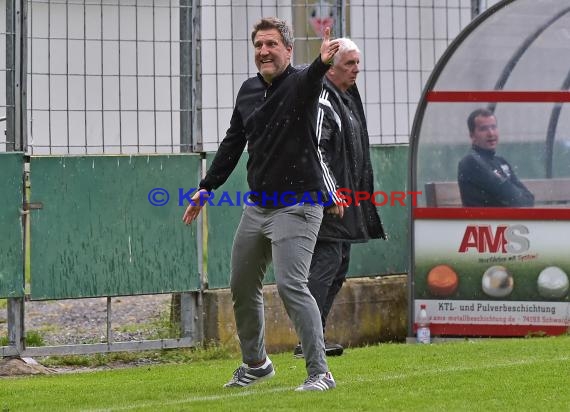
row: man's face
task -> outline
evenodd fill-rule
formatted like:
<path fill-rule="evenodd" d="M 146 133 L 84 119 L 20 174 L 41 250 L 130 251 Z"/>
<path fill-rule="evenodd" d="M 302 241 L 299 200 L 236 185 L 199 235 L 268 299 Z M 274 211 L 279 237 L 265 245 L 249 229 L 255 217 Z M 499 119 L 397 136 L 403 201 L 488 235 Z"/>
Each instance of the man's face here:
<path fill-rule="evenodd" d="M 496 119 L 494 116 L 478 116 L 474 119 L 475 123 L 475 128 L 473 132 L 471 132 L 470 137 L 473 145 L 486 150 L 495 150 L 498 144 L 499 136 Z"/>
<path fill-rule="evenodd" d="M 340 56 L 339 60 L 327 73 L 330 80 L 334 83 L 336 87 L 343 91 L 345 91 L 356 83 L 356 79 L 359 72 L 360 53 L 356 51 L 349 51 Z"/>
<path fill-rule="evenodd" d="M 271 83 L 274 78 L 283 73 L 289 64 L 291 59 L 292 47 L 286 47 L 283 42 L 282 37 L 277 29 L 271 29 L 267 30 L 259 30 L 256 34 L 254 39 L 255 57 L 255 63 L 260 73 L 267 83 Z"/>

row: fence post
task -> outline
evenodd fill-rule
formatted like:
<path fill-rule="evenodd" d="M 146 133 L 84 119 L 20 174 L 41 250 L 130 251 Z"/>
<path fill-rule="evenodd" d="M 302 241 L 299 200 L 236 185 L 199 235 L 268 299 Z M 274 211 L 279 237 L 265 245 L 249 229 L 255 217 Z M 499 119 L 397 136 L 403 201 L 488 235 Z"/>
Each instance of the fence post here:
<path fill-rule="evenodd" d="M 343 37 L 347 36 L 346 18 L 347 2 L 344 0 L 340 0 L 342 1 L 337 1 L 337 20 L 335 23 L 335 32 L 340 34 L 335 37 Z"/>
<path fill-rule="evenodd" d="M 6 106 L 6 151 L 24 151 L 26 147 L 26 69 L 27 53 L 26 40 L 27 8 L 25 0 L 7 0 L 6 5 Z M 25 350 L 24 311 L 24 298 L 7 298 L 7 318 L 9 346 L 13 347 L 19 354 Z M 25 191 L 25 180 L 23 180 L 24 187 Z M 22 228 L 25 232 L 25 224 Z"/>
<path fill-rule="evenodd" d="M 22 353 L 25 348 L 24 323 L 24 298 L 9 298 L 7 301 L 7 312 L 8 334 L 9 346 L 14 347 L 18 353 Z"/>
<path fill-rule="evenodd" d="M 192 341 L 196 343 L 203 343 L 203 312 L 202 291 L 193 291 L 191 292 L 186 292 L 181 294 L 181 334 L 183 338 L 192 338 Z"/>
<path fill-rule="evenodd" d="M 200 39 L 201 31 L 200 21 L 201 23 L 200 1 L 192 0 L 192 21 L 191 31 L 192 35 L 191 42 L 192 64 L 191 71 L 192 69 L 192 128 L 193 152 L 199 152 L 203 151 L 202 117 L 202 98 L 201 63 L 201 43 Z"/>
<path fill-rule="evenodd" d="M 484 0 L 471 0 L 471 19 L 475 18 L 483 12 L 486 8 L 484 2 Z"/>
<path fill-rule="evenodd" d="M 197 229 L 197 237 L 196 241 L 197 253 L 197 269 L 200 279 L 200 291 L 194 291 L 179 294 L 179 311 L 180 329 L 181 337 L 185 338 L 190 337 L 193 342 L 197 342 L 204 343 L 204 321 L 205 315 L 203 311 L 203 291 L 207 286 L 207 277 L 204 268 L 204 232 L 207 231 L 207 219 L 205 216 L 206 211 L 204 209 L 196 221 Z M 205 176 L 207 166 L 204 157 L 200 164 L 200 176 Z"/>
<path fill-rule="evenodd" d="M 27 59 L 26 46 L 27 2 L 23 0 L 11 0 L 6 2 L 6 117 L 6 151 L 25 151 L 27 146 L 26 137 L 26 64 Z"/>
<path fill-rule="evenodd" d="M 197 41 L 200 31 L 200 15 L 198 2 L 191 0 L 180 0 L 180 124 L 181 152 L 198 152 L 202 150 L 203 146 L 201 128 L 201 120 L 199 107 L 201 99 L 200 72 L 200 49 Z"/>

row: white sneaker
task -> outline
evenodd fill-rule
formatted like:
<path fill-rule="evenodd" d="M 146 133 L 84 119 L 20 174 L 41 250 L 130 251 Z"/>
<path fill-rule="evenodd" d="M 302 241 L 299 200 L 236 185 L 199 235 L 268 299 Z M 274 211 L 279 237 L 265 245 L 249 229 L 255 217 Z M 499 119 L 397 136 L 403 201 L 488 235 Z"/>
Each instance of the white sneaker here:
<path fill-rule="evenodd" d="M 304 383 L 295 389 L 295 391 L 323 391 L 337 387 L 331 372 L 327 372 L 322 374 L 312 375 L 307 378 Z"/>

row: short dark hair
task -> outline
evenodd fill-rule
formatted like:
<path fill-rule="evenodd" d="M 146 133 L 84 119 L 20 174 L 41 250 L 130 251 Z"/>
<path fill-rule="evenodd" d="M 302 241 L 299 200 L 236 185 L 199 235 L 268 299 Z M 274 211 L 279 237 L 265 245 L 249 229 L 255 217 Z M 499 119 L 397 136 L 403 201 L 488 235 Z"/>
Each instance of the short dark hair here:
<path fill-rule="evenodd" d="M 479 108 L 470 113 L 468 117 L 467 122 L 468 128 L 470 133 L 474 133 L 476 125 L 475 124 L 475 118 L 479 116 L 486 117 L 488 117 L 495 116 L 493 112 L 491 110 L 484 108 Z"/>
<path fill-rule="evenodd" d="M 293 47 L 293 32 L 291 28 L 285 21 L 275 17 L 265 17 L 260 20 L 253 26 L 253 30 L 251 36 L 252 44 L 255 40 L 255 37 L 258 31 L 265 30 L 276 29 L 281 35 L 283 42 L 286 47 Z"/>

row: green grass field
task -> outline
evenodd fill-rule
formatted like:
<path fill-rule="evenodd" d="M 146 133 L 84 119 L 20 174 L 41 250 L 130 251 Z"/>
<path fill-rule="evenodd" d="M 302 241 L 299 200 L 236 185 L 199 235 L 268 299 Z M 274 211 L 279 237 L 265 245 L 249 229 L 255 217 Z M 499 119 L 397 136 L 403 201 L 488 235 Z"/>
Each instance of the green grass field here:
<path fill-rule="evenodd" d="M 273 379 L 245 389 L 228 389 L 222 387 L 238 364 L 236 355 L 232 359 L 195 361 L 183 364 L 166 364 L 80 373 L 72 373 L 0 379 L 0 411 L 182 411 L 372 411 L 557 411 L 570 409 L 570 392 L 568 388 L 570 372 L 569 336 L 552 338 L 500 339 L 457 341 L 429 345 L 389 344 L 346 350 L 344 356 L 328 359 L 338 386 L 335 390 L 316 393 L 297 393 L 293 389 L 305 379 L 304 360 L 295 359 L 288 353 L 271 355 L 277 373 Z"/>

